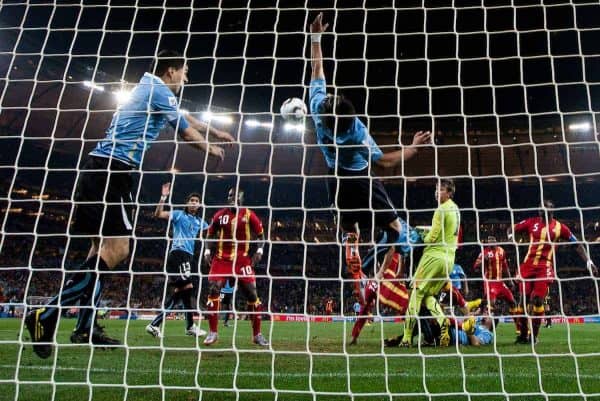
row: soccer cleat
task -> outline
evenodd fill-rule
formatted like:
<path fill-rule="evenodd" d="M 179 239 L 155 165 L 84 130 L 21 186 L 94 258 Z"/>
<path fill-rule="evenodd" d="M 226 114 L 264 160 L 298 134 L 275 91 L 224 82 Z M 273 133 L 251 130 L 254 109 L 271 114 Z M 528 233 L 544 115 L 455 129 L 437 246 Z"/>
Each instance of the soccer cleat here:
<path fill-rule="evenodd" d="M 469 311 L 469 312 L 474 310 L 478 308 L 481 304 L 482 303 L 482 299 L 481 298 L 477 298 L 477 299 L 470 301 L 469 300 L 466 304 L 466 306 Z"/>
<path fill-rule="evenodd" d="M 388 338 L 384 339 L 384 346 L 387 347 L 396 347 L 400 345 L 402 341 L 402 336 L 398 336 L 393 338 Z"/>
<path fill-rule="evenodd" d="M 520 335 L 516 337 L 515 344 L 530 344 L 531 342 L 531 341 L 529 336 L 524 337 Z"/>
<path fill-rule="evenodd" d="M 217 342 L 218 340 L 218 333 L 216 332 L 209 332 L 203 342 L 204 345 L 209 346 Z"/>
<path fill-rule="evenodd" d="M 114 346 L 121 345 L 121 342 L 118 340 L 110 337 L 104 332 L 103 327 L 95 326 L 93 330 L 92 335 L 91 341 L 93 345 L 102 346 Z M 74 331 L 70 337 L 70 341 L 75 344 L 85 344 L 90 342 L 89 334 L 86 332 L 78 332 Z"/>
<path fill-rule="evenodd" d="M 398 346 L 401 348 L 411 348 L 411 344 L 407 341 L 401 341 Z"/>
<path fill-rule="evenodd" d="M 253 340 L 254 344 L 265 347 L 269 346 L 269 343 L 261 333 L 260 333 L 255 336 L 254 336 Z"/>
<path fill-rule="evenodd" d="M 162 338 L 162 334 L 160 328 L 150 324 L 146 326 L 145 331 L 149 334 L 156 338 Z"/>
<path fill-rule="evenodd" d="M 193 325 L 188 329 L 187 329 L 185 333 L 187 336 L 191 336 L 200 337 L 204 336 L 208 333 L 206 331 L 195 325 Z"/>
<path fill-rule="evenodd" d="M 440 328 L 440 346 L 443 347 L 448 347 L 450 344 L 450 322 L 448 318 L 445 318 L 443 323 Z"/>
<path fill-rule="evenodd" d="M 352 346 L 357 344 L 357 339 L 356 337 L 352 337 L 352 339 L 349 343 L 349 346 Z"/>
<path fill-rule="evenodd" d="M 475 331 L 475 318 L 472 316 L 462 322 L 462 327 L 463 331 L 468 335 L 473 335 Z"/>
<path fill-rule="evenodd" d="M 32 343 L 45 342 L 51 342 L 53 333 L 52 331 L 45 327 L 40 318 L 40 315 L 47 309 L 43 308 L 39 308 L 28 313 L 25 319 L 25 324 L 30 334 Z M 46 360 L 52 353 L 53 346 L 49 344 L 33 344 L 33 351 L 39 357 Z"/>

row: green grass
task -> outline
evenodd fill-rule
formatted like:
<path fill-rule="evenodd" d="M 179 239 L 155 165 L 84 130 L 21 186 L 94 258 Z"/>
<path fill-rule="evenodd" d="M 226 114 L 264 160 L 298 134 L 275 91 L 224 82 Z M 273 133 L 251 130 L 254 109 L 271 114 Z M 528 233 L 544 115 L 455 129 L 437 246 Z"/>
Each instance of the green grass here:
<path fill-rule="evenodd" d="M 70 345 L 68 338 L 75 320 L 64 320 L 58 334 L 59 346 L 49 360 L 41 360 L 34 355 L 30 346 L 18 344 L 21 321 L 2 318 L 0 325 L 0 400 L 40 401 L 45 400 L 108 400 L 310 400 L 486 400 L 600 400 L 600 355 L 597 341 L 600 325 L 556 325 L 550 329 L 542 329 L 540 343 L 535 347 L 513 345 L 513 325 L 500 326 L 497 345 L 478 348 L 466 347 L 439 349 L 383 349 L 381 338 L 397 334 L 399 327 L 390 323 L 373 325 L 364 329 L 358 346 L 347 347 L 343 339 L 349 336 L 351 323 L 316 323 L 264 322 L 263 332 L 272 340 L 272 349 L 262 350 L 251 344 L 249 322 L 239 321 L 236 327 L 220 328 L 220 341 L 213 347 L 197 346 L 195 339 L 183 335 L 183 321 L 168 321 L 163 344 L 145 333 L 143 321 L 106 321 L 107 333 L 120 337 L 129 347 L 110 350 L 91 349 L 88 345 Z"/>

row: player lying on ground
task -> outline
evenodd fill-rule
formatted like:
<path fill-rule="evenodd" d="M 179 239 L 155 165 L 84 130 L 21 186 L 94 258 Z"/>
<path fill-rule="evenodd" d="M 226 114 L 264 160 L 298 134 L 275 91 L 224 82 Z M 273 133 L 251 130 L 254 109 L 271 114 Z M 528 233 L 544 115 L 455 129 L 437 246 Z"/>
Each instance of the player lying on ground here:
<path fill-rule="evenodd" d="M 554 203 L 549 200 L 544 200 L 544 209 L 540 209 L 538 216 L 526 219 L 518 223 L 513 227 L 508 228 L 507 236 L 511 240 L 513 233 L 528 233 L 530 244 L 527 254 L 519 269 L 521 298 L 523 303 L 528 309 L 533 318 L 528 319 L 522 312 L 518 320 L 520 333 L 515 342 L 520 343 L 537 343 L 540 324 L 545 313 L 543 302 L 548 290 L 548 286 L 555 280 L 554 256 L 555 244 L 561 240 L 577 243 L 577 239 L 566 225 L 553 218 Z M 577 252 L 586 265 L 590 275 L 594 276 L 598 274 L 598 270 L 580 242 L 577 246 Z M 528 335 L 530 327 L 532 336 Z"/>
<path fill-rule="evenodd" d="M 186 198 L 186 207 L 182 210 L 164 211 L 164 203 L 170 193 L 170 182 L 162 186 L 161 196 L 154 215 L 159 219 L 171 220 L 172 228 L 172 243 L 166 266 L 167 277 L 166 284 L 170 293 L 163 303 L 163 309 L 146 328 L 147 332 L 155 337 L 162 337 L 160 326 L 164 319 L 165 313 L 172 310 L 181 303 L 185 311 L 186 323 L 185 334 L 192 336 L 202 336 L 207 333 L 194 324 L 193 319 L 195 308 L 193 302 L 198 285 L 197 274 L 197 264 L 193 260 L 196 240 L 200 233 L 208 228 L 208 224 L 199 216 L 201 197 L 199 193 L 191 193 Z"/>
<path fill-rule="evenodd" d="M 104 139 L 90 152 L 77 181 L 75 195 L 75 210 L 70 233 L 73 237 L 84 236 L 92 240 L 87 259 L 75 272 L 68 274 L 59 294 L 50 300 L 46 306 L 32 311 L 26 315 L 25 323 L 31 337 L 34 352 L 41 358 L 48 358 L 52 352 L 52 344 L 60 313 L 60 307 L 79 304 L 78 322 L 70 340 L 74 343 L 90 343 L 101 345 L 118 345 L 119 341 L 108 337 L 95 321 L 95 311 L 100 301 L 108 270 L 112 270 L 129 255 L 129 243 L 133 228 L 136 196 L 132 194 L 135 170 L 139 170 L 145 153 L 156 139 L 167 122 L 177 130 L 182 139 L 198 149 L 222 159 L 225 151 L 218 146 L 209 144 L 201 131 L 215 136 L 222 141 L 234 141 L 233 137 L 228 133 L 217 130 L 179 110 L 176 94 L 187 81 L 188 68 L 183 57 L 179 53 L 171 51 L 160 51 L 152 69 L 154 73 L 146 72 L 131 93 L 131 98 L 116 111 Z"/>
<path fill-rule="evenodd" d="M 406 313 L 404 335 L 401 345 L 403 347 L 410 347 L 412 340 L 412 332 L 423 302 L 432 315 L 436 318 L 441 329 L 440 346 L 448 346 L 450 341 L 449 322 L 438 302 L 437 296 L 448 280 L 449 273 L 453 266 L 458 240 L 458 235 L 460 223 L 460 213 L 458 207 L 452 200 L 455 192 L 455 186 L 453 181 L 448 179 L 442 179 L 437 186 L 435 193 L 438 205 L 433 217 L 431 231 L 423 238 L 426 245 L 413 279 L 408 309 Z"/>
<path fill-rule="evenodd" d="M 253 266 L 261 260 L 265 240 L 263 226 L 257 215 L 250 209 L 243 207 L 244 190 L 232 188 L 228 192 L 228 202 L 230 206 L 220 210 L 213 216 L 211 225 L 208 230 L 207 247 L 204 256 L 210 267 L 209 278 L 209 293 L 207 305 L 210 331 L 204 341 L 204 345 L 212 345 L 218 341 L 218 315 L 220 308 L 220 290 L 229 279 L 233 284 L 237 279 L 237 287 L 246 295 L 253 334 L 253 343 L 262 346 L 268 346 L 268 342 L 261 333 L 261 320 L 262 304 L 257 294 L 255 272 Z M 253 234 L 258 242 L 258 247 L 251 258 L 249 254 Z M 218 238 L 212 245 L 209 241 Z"/>

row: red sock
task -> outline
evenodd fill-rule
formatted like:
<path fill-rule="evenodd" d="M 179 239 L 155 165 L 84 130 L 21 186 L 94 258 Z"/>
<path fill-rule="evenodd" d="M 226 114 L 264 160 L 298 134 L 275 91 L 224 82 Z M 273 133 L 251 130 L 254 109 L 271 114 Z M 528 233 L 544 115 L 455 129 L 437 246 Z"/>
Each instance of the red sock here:
<path fill-rule="evenodd" d="M 220 296 L 213 297 L 209 296 L 207 304 L 208 310 L 207 317 L 209 322 L 210 332 L 218 332 L 218 313 L 220 309 Z"/>
<path fill-rule="evenodd" d="M 541 306 L 533 306 L 532 309 L 532 315 L 534 316 L 532 319 L 532 333 L 535 339 L 536 338 L 537 338 L 542 320 L 545 315 L 544 307 L 543 305 Z"/>
<path fill-rule="evenodd" d="M 261 327 L 262 315 L 258 312 L 262 312 L 262 305 L 259 298 L 253 303 L 248 303 L 248 312 L 255 312 L 250 314 L 251 323 L 253 331 L 253 337 L 261 333 Z"/>
<path fill-rule="evenodd" d="M 362 329 L 366 323 L 367 321 L 367 317 L 363 317 L 369 313 L 371 308 L 361 304 L 361 308 L 359 314 L 362 317 L 357 318 L 352 330 L 352 337 L 354 338 L 358 338 Z"/>
<path fill-rule="evenodd" d="M 465 300 L 459 290 L 452 286 L 452 289 L 451 289 L 453 297 L 454 297 L 456 302 L 459 307 L 466 307 L 467 304 Z"/>

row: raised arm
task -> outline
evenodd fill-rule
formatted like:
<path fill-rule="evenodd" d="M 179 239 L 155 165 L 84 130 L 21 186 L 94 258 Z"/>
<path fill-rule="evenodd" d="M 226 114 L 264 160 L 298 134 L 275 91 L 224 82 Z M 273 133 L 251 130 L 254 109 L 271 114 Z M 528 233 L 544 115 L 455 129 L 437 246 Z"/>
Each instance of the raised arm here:
<path fill-rule="evenodd" d="M 395 252 L 395 248 L 394 247 L 390 247 L 390 249 L 386 252 L 385 256 L 380 268 L 377 273 L 376 272 L 375 278 L 379 281 L 383 279 L 383 273 L 384 273 L 386 269 L 388 269 L 391 264 L 392 263 Z M 402 270 L 399 267 L 398 271 Z"/>
<path fill-rule="evenodd" d="M 321 43 L 321 34 L 327 30 L 329 24 L 323 24 L 322 20 L 324 15 L 320 12 L 310 26 L 311 38 L 311 60 L 312 72 L 311 79 L 325 79 L 325 76 L 323 67 Z"/>
<path fill-rule="evenodd" d="M 579 243 L 577 247 L 577 253 L 586 264 L 586 266 L 588 270 L 592 275 L 597 276 L 598 274 L 598 270 L 596 266 L 587 253 L 583 245 L 584 244 Z"/>
<path fill-rule="evenodd" d="M 168 220 L 170 216 L 169 212 L 164 211 L 164 203 L 168 196 L 170 192 L 170 183 L 164 183 L 162 186 L 161 192 L 161 196 L 154 213 L 154 217 Z"/>
<path fill-rule="evenodd" d="M 376 164 L 384 168 L 392 167 L 402 163 L 403 161 L 408 160 L 417 154 L 419 146 L 420 145 L 426 144 L 431 142 L 431 132 L 418 131 L 413 137 L 413 141 L 411 146 L 404 147 L 403 149 L 394 151 L 392 152 L 384 153 L 382 157 L 376 161 Z"/>
<path fill-rule="evenodd" d="M 236 140 L 230 133 L 223 131 L 217 129 L 208 124 L 193 117 L 189 113 L 185 114 L 185 118 L 191 127 L 202 133 L 206 133 L 215 137 L 219 139 L 223 142 L 233 142 Z"/>

